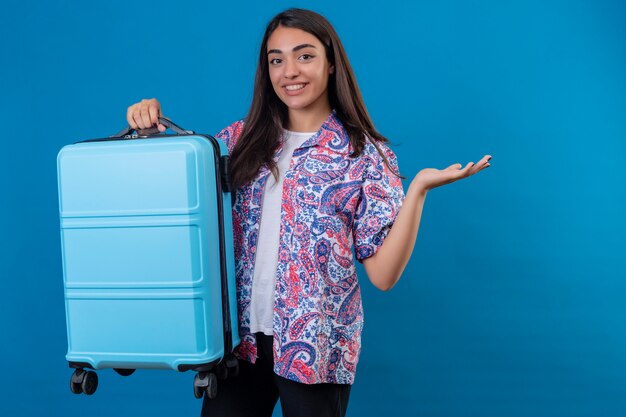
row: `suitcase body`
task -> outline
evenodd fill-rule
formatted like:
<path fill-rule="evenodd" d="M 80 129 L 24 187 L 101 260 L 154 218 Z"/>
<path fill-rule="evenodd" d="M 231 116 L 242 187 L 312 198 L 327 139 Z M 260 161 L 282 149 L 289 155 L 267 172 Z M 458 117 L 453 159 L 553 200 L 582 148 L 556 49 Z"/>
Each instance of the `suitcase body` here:
<path fill-rule="evenodd" d="M 224 179 L 226 151 L 224 144 L 209 136 L 191 134 L 182 136 L 87 141 L 63 147 L 57 158 L 62 250 L 68 341 L 67 360 L 73 368 L 160 369 L 211 371 L 239 344 L 235 283 L 230 193 Z"/>

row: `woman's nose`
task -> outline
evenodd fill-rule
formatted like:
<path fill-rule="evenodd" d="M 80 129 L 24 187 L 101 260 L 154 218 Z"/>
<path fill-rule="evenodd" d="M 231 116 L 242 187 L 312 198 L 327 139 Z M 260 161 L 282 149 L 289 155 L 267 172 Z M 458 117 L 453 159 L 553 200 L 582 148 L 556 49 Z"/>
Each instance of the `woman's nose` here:
<path fill-rule="evenodd" d="M 287 78 L 294 78 L 298 76 L 299 74 L 299 70 L 297 64 L 294 60 L 288 59 L 287 59 L 285 63 L 285 69 L 284 76 Z"/>

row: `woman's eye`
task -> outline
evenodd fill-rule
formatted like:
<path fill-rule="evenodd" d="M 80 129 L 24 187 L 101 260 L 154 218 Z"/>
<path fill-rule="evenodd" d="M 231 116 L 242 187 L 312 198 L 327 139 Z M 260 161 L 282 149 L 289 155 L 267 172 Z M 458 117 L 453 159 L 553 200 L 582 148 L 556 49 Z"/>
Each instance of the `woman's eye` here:
<path fill-rule="evenodd" d="M 274 58 L 269 61 L 270 64 L 275 65 L 279 64 L 281 61 L 282 60 L 278 58 Z"/>
<path fill-rule="evenodd" d="M 299 57 L 300 60 L 309 60 L 314 57 L 313 55 L 309 54 L 304 54 Z"/>

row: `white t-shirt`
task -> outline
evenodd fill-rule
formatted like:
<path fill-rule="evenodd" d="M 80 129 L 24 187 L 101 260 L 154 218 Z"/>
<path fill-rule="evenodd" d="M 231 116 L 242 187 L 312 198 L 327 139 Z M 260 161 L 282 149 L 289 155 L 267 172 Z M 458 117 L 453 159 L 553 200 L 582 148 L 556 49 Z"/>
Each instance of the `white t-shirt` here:
<path fill-rule="evenodd" d="M 316 132 L 297 132 L 285 131 L 284 141 L 282 151 L 277 160 L 276 159 L 279 175 L 278 182 L 271 173 L 266 182 L 262 203 L 260 225 L 255 261 L 252 287 L 250 327 L 252 333 L 259 332 L 268 335 L 273 335 L 273 313 L 275 289 L 275 283 L 278 253 L 280 226 L 282 191 L 284 175 L 289 168 L 293 152 Z"/>

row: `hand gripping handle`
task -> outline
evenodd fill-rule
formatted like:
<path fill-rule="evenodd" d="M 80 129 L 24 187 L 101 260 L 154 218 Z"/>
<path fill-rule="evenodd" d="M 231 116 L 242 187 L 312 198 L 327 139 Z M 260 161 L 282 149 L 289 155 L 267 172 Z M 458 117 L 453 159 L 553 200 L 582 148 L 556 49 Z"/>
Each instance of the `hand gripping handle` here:
<path fill-rule="evenodd" d="M 145 129 L 134 129 L 129 125 L 124 129 L 114 135 L 110 136 L 111 138 L 122 137 L 130 138 L 133 137 L 144 137 L 156 135 L 160 133 L 157 127 L 153 126 Z M 180 135 L 192 134 L 195 132 L 188 130 L 184 129 L 168 119 L 163 117 L 159 117 L 159 123 L 165 126 L 166 128 L 171 130 Z M 133 132 L 136 132 L 136 135 L 131 136 Z"/>

